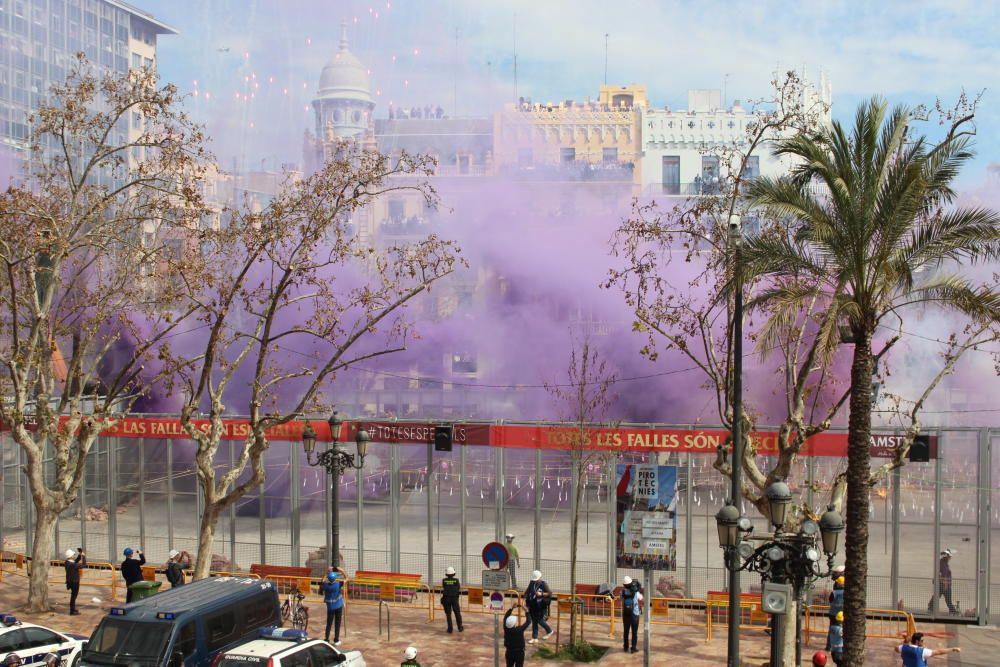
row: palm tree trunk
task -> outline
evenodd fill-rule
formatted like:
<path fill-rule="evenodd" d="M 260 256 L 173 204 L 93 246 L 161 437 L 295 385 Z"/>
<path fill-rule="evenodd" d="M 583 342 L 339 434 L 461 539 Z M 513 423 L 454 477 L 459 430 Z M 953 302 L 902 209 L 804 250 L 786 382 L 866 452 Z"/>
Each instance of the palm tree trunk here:
<path fill-rule="evenodd" d="M 860 667 L 864 664 L 865 647 L 867 559 L 869 533 L 870 491 L 871 381 L 872 376 L 871 335 L 869 331 L 855 330 L 855 347 L 851 371 L 851 388 L 848 441 L 845 578 L 844 603 L 844 616 L 845 666 Z"/>

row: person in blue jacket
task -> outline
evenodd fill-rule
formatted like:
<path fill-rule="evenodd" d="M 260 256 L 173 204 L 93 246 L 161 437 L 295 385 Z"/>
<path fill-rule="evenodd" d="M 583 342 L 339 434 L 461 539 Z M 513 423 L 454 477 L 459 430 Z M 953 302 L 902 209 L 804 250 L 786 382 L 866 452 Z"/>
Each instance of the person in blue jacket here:
<path fill-rule="evenodd" d="M 340 631 L 344 604 L 342 583 L 346 578 L 346 574 L 342 569 L 331 567 L 324 581 L 320 584 L 327 610 L 327 616 L 325 636 L 325 640 L 329 642 L 331 626 L 335 627 L 334 634 L 334 645 L 340 645 Z"/>

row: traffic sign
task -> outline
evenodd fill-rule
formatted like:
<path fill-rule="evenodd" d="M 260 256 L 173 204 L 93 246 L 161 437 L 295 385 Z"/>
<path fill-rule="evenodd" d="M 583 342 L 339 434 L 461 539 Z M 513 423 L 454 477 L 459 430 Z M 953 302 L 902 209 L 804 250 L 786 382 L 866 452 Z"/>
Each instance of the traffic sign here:
<path fill-rule="evenodd" d="M 499 613 L 503 611 L 504 607 L 504 594 L 498 591 L 494 591 L 490 596 L 490 610 L 495 613 Z"/>
<path fill-rule="evenodd" d="M 508 565 L 509 555 L 507 548 L 502 544 L 498 542 L 490 542 L 483 548 L 482 555 L 483 562 L 486 567 L 492 569 L 503 569 Z"/>
<path fill-rule="evenodd" d="M 483 590 L 504 591 L 510 589 L 510 577 L 508 571 L 504 570 L 483 570 L 482 583 Z"/>

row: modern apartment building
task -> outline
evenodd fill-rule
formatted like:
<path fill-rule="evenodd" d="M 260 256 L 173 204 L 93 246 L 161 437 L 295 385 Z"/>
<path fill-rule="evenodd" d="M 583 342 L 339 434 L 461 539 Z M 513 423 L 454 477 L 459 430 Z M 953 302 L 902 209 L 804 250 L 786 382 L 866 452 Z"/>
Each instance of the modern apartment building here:
<path fill-rule="evenodd" d="M 83 52 L 90 61 L 112 71 L 122 73 L 132 68 L 156 66 L 157 38 L 165 34 L 176 34 L 176 30 L 138 9 L 118 0 L 0 0 L 0 166 L 4 176 L 21 173 L 27 167 L 29 127 L 28 118 L 53 83 L 64 80 L 75 54 Z M 141 117 L 124 119 L 120 130 L 122 139 L 140 131 Z"/>

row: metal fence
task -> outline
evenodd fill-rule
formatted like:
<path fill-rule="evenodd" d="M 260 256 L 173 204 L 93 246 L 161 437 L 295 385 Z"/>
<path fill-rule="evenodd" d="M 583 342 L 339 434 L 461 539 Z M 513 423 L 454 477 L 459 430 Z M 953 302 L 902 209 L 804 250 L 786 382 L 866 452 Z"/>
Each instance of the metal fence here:
<path fill-rule="evenodd" d="M 516 585 L 525 587 L 532 569 L 540 569 L 554 589 L 568 590 L 571 478 L 568 457 L 559 451 L 458 446 L 451 452 L 437 452 L 429 445 L 371 443 L 364 469 L 341 479 L 341 549 L 347 568 L 420 574 L 427 582 L 440 579 L 446 566 L 454 566 L 465 584 L 477 586 L 482 564 L 478 555 L 485 543 L 513 532 L 520 556 Z M 868 607 L 908 611 L 927 618 L 955 614 L 985 623 L 1000 615 L 1000 584 L 991 581 L 991 571 L 1000 561 L 1000 489 L 1000 459 L 990 448 L 1000 430 L 955 428 L 939 430 L 938 458 L 927 463 L 909 463 L 872 490 L 870 527 Z M 118 561 L 125 546 L 143 547 L 151 564 L 164 561 L 170 548 L 195 551 L 202 505 L 193 467 L 193 444 L 183 440 L 100 438 L 90 456 L 80 499 L 61 516 L 54 558 L 68 547 L 84 546 L 92 559 Z M 329 555 L 330 484 L 324 472 L 306 465 L 298 443 L 274 442 L 266 456 L 267 482 L 222 515 L 215 535 L 216 569 L 247 569 L 253 563 L 324 567 Z M 677 571 L 653 574 L 658 596 L 700 598 L 727 585 L 713 516 L 725 498 L 726 481 L 712 467 L 712 454 L 626 454 L 616 460 L 669 463 L 680 467 Z M 614 567 L 614 459 L 587 470 L 580 520 L 577 581 L 602 584 L 642 573 Z M 3 433 L 0 535 L 7 551 L 30 550 L 32 510 L 19 449 Z M 799 458 L 790 480 L 797 501 L 822 508 L 834 476 L 846 467 L 843 458 Z M 939 588 L 938 553 L 952 548 L 952 613 Z M 233 460 L 240 443 L 224 441 L 219 451 L 220 468 Z M 766 530 L 766 521 L 748 505 L 743 508 L 759 530 Z M 760 589 L 757 575 L 744 575 L 744 591 Z M 819 582 L 810 595 L 820 603 L 828 584 Z"/>

